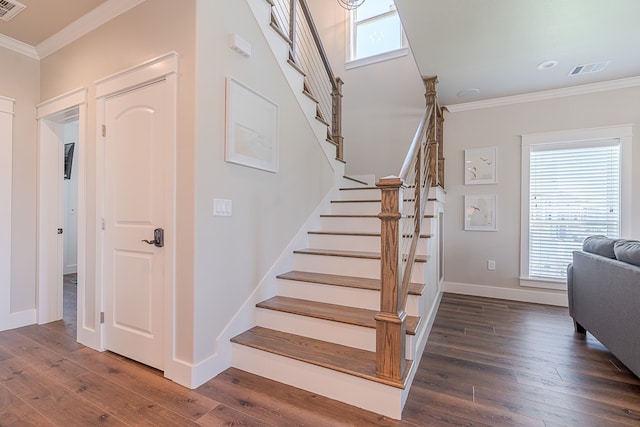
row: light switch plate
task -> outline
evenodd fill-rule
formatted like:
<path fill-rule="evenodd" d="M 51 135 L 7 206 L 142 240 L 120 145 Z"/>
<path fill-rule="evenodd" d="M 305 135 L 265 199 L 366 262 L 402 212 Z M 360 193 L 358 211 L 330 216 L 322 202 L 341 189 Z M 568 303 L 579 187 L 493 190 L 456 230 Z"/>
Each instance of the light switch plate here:
<path fill-rule="evenodd" d="M 225 199 L 214 199 L 213 208 L 213 216 L 232 216 L 232 201 Z"/>

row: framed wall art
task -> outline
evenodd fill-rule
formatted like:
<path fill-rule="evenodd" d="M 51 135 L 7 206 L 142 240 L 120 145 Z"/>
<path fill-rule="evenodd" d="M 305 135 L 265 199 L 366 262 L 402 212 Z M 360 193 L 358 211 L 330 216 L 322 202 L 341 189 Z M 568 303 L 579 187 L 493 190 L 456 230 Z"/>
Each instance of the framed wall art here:
<path fill-rule="evenodd" d="M 489 148 L 471 149 L 465 150 L 464 162 L 465 178 L 464 185 L 485 184 L 493 184 L 497 183 L 497 147 L 490 147 Z"/>
<path fill-rule="evenodd" d="M 227 111 L 225 161 L 276 173 L 278 172 L 278 106 L 268 99 L 229 76 L 227 80 L 226 102 Z"/>
<path fill-rule="evenodd" d="M 464 195 L 464 230 L 469 231 L 497 231 L 497 215 L 496 211 L 497 201 L 497 197 L 494 193 L 490 195 Z"/>

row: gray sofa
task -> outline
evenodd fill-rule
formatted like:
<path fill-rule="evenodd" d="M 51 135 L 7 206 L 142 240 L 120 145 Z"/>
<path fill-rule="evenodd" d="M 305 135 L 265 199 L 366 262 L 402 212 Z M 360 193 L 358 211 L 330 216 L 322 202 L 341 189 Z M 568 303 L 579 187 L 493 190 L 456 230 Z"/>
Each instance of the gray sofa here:
<path fill-rule="evenodd" d="M 568 289 L 569 311 L 578 333 L 588 331 L 604 345 L 637 376 L 640 377 L 640 242 L 635 241 L 607 239 L 603 236 L 593 236 L 585 240 L 582 251 L 573 251 L 573 263 L 568 266 Z"/>

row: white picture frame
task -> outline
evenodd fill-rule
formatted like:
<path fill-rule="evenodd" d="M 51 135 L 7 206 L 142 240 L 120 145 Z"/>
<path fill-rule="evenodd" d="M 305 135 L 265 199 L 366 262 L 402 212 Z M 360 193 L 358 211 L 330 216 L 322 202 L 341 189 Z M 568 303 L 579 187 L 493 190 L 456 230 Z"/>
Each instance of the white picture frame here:
<path fill-rule="evenodd" d="M 225 161 L 274 173 L 278 173 L 278 131 L 279 109 L 278 105 L 250 88 L 229 76 L 226 83 L 226 130 Z"/>
<path fill-rule="evenodd" d="M 469 149 L 465 149 L 464 163 L 465 185 L 497 184 L 497 147 L 487 147 L 489 148 Z"/>
<path fill-rule="evenodd" d="M 464 195 L 464 231 L 497 231 L 497 195 L 493 194 L 487 195 Z"/>

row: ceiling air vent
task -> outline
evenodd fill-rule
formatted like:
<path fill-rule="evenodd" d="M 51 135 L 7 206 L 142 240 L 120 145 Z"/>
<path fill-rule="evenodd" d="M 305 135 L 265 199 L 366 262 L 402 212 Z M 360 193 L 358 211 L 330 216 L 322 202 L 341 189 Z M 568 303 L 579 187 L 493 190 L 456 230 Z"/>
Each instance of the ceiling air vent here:
<path fill-rule="evenodd" d="M 569 75 L 570 76 L 580 75 L 602 71 L 611 61 L 604 61 L 595 63 L 580 65 L 573 68 Z"/>
<path fill-rule="evenodd" d="M 12 0 L 0 0 L 0 20 L 8 21 L 20 12 L 26 8 L 26 6 L 16 1 Z"/>

